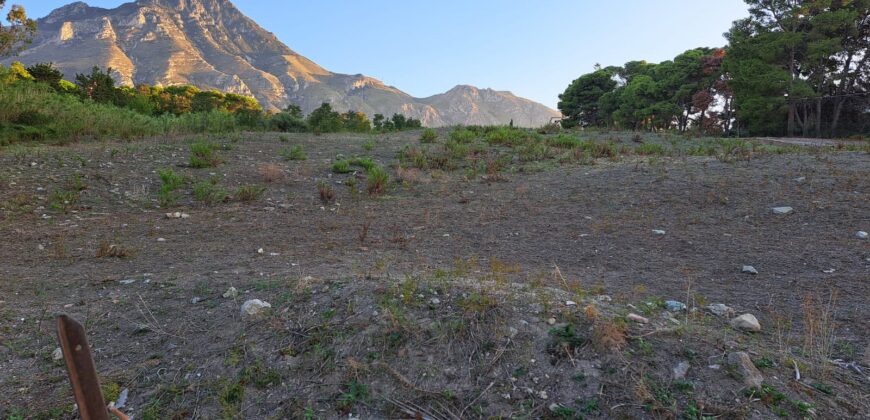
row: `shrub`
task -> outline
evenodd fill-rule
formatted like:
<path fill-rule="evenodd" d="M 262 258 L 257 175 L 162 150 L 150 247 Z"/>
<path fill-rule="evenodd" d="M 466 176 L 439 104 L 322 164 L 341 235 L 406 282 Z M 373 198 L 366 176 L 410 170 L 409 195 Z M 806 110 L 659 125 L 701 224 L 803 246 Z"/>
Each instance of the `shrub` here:
<path fill-rule="evenodd" d="M 547 159 L 550 155 L 550 151 L 547 145 L 540 142 L 531 142 L 519 148 L 518 153 L 520 160 L 528 162 L 529 161 L 535 161 Z"/>
<path fill-rule="evenodd" d="M 420 139 L 420 143 L 433 143 L 437 140 L 438 136 L 437 132 L 434 129 L 428 128 L 422 132 Z"/>
<path fill-rule="evenodd" d="M 254 185 L 245 185 L 238 188 L 235 195 L 238 200 L 245 202 L 255 201 L 259 199 L 265 191 L 265 188 L 260 186 Z"/>
<path fill-rule="evenodd" d="M 220 164 L 222 161 L 215 151 L 218 146 L 214 144 L 201 141 L 193 143 L 190 147 L 191 152 L 190 161 L 190 166 L 194 168 L 205 168 L 214 167 Z"/>
<path fill-rule="evenodd" d="M 201 201 L 209 205 L 213 205 L 226 200 L 229 195 L 227 191 L 217 186 L 214 180 L 204 181 L 197 184 L 193 187 L 194 196 L 197 200 Z"/>
<path fill-rule="evenodd" d="M 301 117 L 285 112 L 281 112 L 272 116 L 269 120 L 269 127 L 274 130 L 284 132 L 304 132 L 308 130 L 308 124 Z"/>
<path fill-rule="evenodd" d="M 325 205 L 330 203 L 335 197 L 335 193 L 332 185 L 325 181 L 318 181 L 317 185 L 320 201 Z"/>
<path fill-rule="evenodd" d="M 350 160 L 349 163 L 354 166 L 362 167 L 367 172 L 376 166 L 376 164 L 371 158 L 365 157 L 361 158 L 357 157 Z"/>
<path fill-rule="evenodd" d="M 281 155 L 285 160 L 289 160 L 302 161 L 307 159 L 307 156 L 304 151 L 304 147 L 301 145 L 296 145 L 289 149 L 284 149 L 281 151 Z"/>
<path fill-rule="evenodd" d="M 342 130 L 343 126 L 341 115 L 337 112 L 334 111 L 329 103 L 324 103 L 310 114 L 309 114 L 306 121 L 311 130 L 317 133 L 324 133 L 337 132 Z"/>
<path fill-rule="evenodd" d="M 528 135 L 525 131 L 517 129 L 511 129 L 507 127 L 499 127 L 486 133 L 486 141 L 490 144 L 499 144 L 512 146 L 522 144 L 528 139 Z"/>
<path fill-rule="evenodd" d="M 346 160 L 340 160 L 335 162 L 332 166 L 332 172 L 338 174 L 344 174 L 353 172 L 353 169 L 351 167 L 350 161 Z"/>
<path fill-rule="evenodd" d="M 475 140 L 478 136 L 475 132 L 468 129 L 460 127 L 453 130 L 449 135 L 450 140 L 456 143 L 469 143 Z"/>
<path fill-rule="evenodd" d="M 390 178 L 386 170 L 379 166 L 375 166 L 368 171 L 367 184 L 367 192 L 371 195 L 377 195 L 385 192 L 389 184 Z"/>
<path fill-rule="evenodd" d="M 263 178 L 264 182 L 272 182 L 283 179 L 285 175 L 284 170 L 279 166 L 275 164 L 268 164 L 262 164 L 258 166 L 258 172 Z"/>
<path fill-rule="evenodd" d="M 547 142 L 550 146 L 565 149 L 572 149 L 580 147 L 581 141 L 577 138 L 573 136 L 564 134 L 560 134 L 556 136 L 548 138 Z"/>
<path fill-rule="evenodd" d="M 177 198 L 176 190 L 182 187 L 184 183 L 184 178 L 170 169 L 161 169 L 157 171 L 162 184 L 158 192 L 158 199 L 162 207 L 167 207 L 175 205 Z"/>

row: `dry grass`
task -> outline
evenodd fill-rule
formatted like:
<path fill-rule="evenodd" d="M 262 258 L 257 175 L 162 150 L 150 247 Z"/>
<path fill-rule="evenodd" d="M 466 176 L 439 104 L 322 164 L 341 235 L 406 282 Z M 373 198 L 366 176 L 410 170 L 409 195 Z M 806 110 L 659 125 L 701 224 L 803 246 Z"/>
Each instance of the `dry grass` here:
<path fill-rule="evenodd" d="M 594 326 L 593 337 L 593 342 L 596 347 L 601 350 L 616 350 L 625 346 L 626 342 L 626 329 L 624 325 L 620 325 L 610 320 L 599 322 Z"/>
<path fill-rule="evenodd" d="M 804 295 L 802 303 L 804 330 L 803 343 L 804 351 L 818 360 L 827 360 L 832 356 L 835 340 L 835 329 L 834 314 L 837 301 L 837 292 L 832 289 L 829 293 L 827 299 L 820 295 L 808 292 Z"/>
<path fill-rule="evenodd" d="M 132 252 L 128 249 L 114 244 L 110 244 L 110 243 L 106 241 L 102 241 L 97 251 L 96 256 L 98 258 L 127 258 L 132 256 Z"/>
<path fill-rule="evenodd" d="M 415 168 L 408 168 L 398 167 L 396 170 L 396 179 L 403 183 L 412 184 L 416 184 L 421 182 L 422 173 L 419 169 Z"/>
<path fill-rule="evenodd" d="M 279 181 L 284 179 L 286 175 L 282 167 L 276 164 L 269 163 L 265 163 L 259 165 L 257 169 L 259 174 L 260 174 L 265 182 L 269 183 Z"/>
<path fill-rule="evenodd" d="M 320 200 L 325 206 L 333 201 L 335 197 L 335 193 L 334 189 L 330 183 L 324 181 L 320 181 L 317 185 Z"/>

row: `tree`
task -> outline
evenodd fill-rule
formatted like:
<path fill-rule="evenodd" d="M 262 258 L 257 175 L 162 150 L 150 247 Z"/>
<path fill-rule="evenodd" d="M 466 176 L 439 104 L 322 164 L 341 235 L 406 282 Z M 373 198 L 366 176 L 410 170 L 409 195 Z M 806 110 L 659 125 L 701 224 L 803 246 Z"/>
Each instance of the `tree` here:
<path fill-rule="evenodd" d="M 108 68 L 105 73 L 98 67 L 94 65 L 90 75 L 82 74 L 77 74 L 74 81 L 79 88 L 80 95 L 84 98 L 92 100 L 101 103 L 115 103 L 116 97 L 116 93 L 114 85 L 115 82 L 111 75 L 113 68 Z"/>
<path fill-rule="evenodd" d="M 599 126 L 604 124 L 606 120 L 600 112 L 599 101 L 603 95 L 613 91 L 617 87 L 617 83 L 612 72 L 604 69 L 600 69 L 585 75 L 573 81 L 563 93 L 559 95 L 558 109 L 563 113 L 562 125 L 567 128 L 578 126 Z"/>
<path fill-rule="evenodd" d="M 294 117 L 294 118 L 303 119 L 303 114 L 302 109 L 300 106 L 293 104 L 289 104 L 284 110 L 284 112 Z"/>
<path fill-rule="evenodd" d="M 822 135 L 822 126 L 827 124 L 831 136 L 837 135 L 843 110 L 849 107 L 850 101 L 866 99 L 869 75 L 867 50 L 870 45 L 870 0 L 745 0 L 749 5 L 750 17 L 737 21 L 727 35 L 730 43 L 725 63 L 729 76 L 738 117 L 752 131 L 759 134 L 794 135 L 799 128 L 802 135 Z"/>
<path fill-rule="evenodd" d="M 45 83 L 53 87 L 56 91 L 61 91 L 60 82 L 63 78 L 63 73 L 57 68 L 53 67 L 53 63 L 38 63 L 27 68 L 27 70 L 34 79 L 38 82 Z"/>
<path fill-rule="evenodd" d="M 352 132 L 358 132 L 363 133 L 371 130 L 371 123 L 363 112 L 349 111 L 341 115 L 342 121 L 345 129 Z"/>
<path fill-rule="evenodd" d="M 381 130 L 384 126 L 385 117 L 381 114 L 377 113 L 375 114 L 374 114 L 372 122 L 375 129 L 377 130 Z"/>
<path fill-rule="evenodd" d="M 19 52 L 27 46 L 31 41 L 37 29 L 36 21 L 28 18 L 24 8 L 19 5 L 13 5 L 6 18 L 9 26 L 4 26 L 0 23 L 0 57 L 1 57 Z M 5 4 L 6 0 L 0 0 L 0 10 Z"/>
<path fill-rule="evenodd" d="M 334 111 L 329 103 L 325 102 L 320 106 L 307 116 L 307 125 L 316 133 L 323 133 L 336 132 L 340 131 L 343 127 L 341 116 L 339 113 Z"/>

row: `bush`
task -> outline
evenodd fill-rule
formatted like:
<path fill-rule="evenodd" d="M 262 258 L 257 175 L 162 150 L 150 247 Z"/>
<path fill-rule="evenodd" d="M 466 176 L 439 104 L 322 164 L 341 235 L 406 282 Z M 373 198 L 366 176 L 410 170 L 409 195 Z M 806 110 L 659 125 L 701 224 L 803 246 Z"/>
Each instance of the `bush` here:
<path fill-rule="evenodd" d="M 377 165 L 372 159 L 367 157 L 363 158 L 356 157 L 356 158 L 351 159 L 349 163 L 354 166 L 357 166 L 362 168 L 368 172 Z"/>
<path fill-rule="evenodd" d="M 321 202 L 325 205 L 329 204 L 335 197 L 335 193 L 334 189 L 331 184 L 325 181 L 320 181 L 316 184 Z"/>
<path fill-rule="evenodd" d="M 340 160 L 335 162 L 332 166 L 332 172 L 338 174 L 344 174 L 353 172 L 349 160 Z"/>
<path fill-rule="evenodd" d="M 198 200 L 210 205 L 216 204 L 223 201 L 226 201 L 229 196 L 227 191 L 217 186 L 215 180 L 213 180 L 200 182 L 193 187 L 194 197 Z"/>
<path fill-rule="evenodd" d="M 550 146 L 565 149 L 572 149 L 577 148 L 581 146 L 581 141 L 577 138 L 573 136 L 562 134 L 547 139 L 547 142 Z"/>
<path fill-rule="evenodd" d="M 381 166 L 375 166 L 368 171 L 367 184 L 367 192 L 371 195 L 377 195 L 385 192 L 388 186 L 390 179 L 389 174 Z"/>
<path fill-rule="evenodd" d="M 293 132 L 298 133 L 308 131 L 308 124 L 300 117 L 286 112 L 282 112 L 272 116 L 269 120 L 269 127 L 274 130 L 284 132 Z"/>
<path fill-rule="evenodd" d="M 259 199 L 265 191 L 265 188 L 260 186 L 254 185 L 245 185 L 238 188 L 235 195 L 238 200 L 245 202 L 255 201 Z"/>
<path fill-rule="evenodd" d="M 459 143 L 469 143 L 475 140 L 478 136 L 475 132 L 470 130 L 466 128 L 459 128 L 452 130 L 449 136 L 450 140 Z"/>
<path fill-rule="evenodd" d="M 191 152 L 190 161 L 190 166 L 194 168 L 205 168 L 214 167 L 220 164 L 222 161 L 215 151 L 217 147 L 215 144 L 198 141 L 190 145 Z"/>
<path fill-rule="evenodd" d="M 420 143 L 433 143 L 437 140 L 438 136 L 437 132 L 434 129 L 428 128 L 422 132 L 420 139 Z"/>
<path fill-rule="evenodd" d="M 522 144 L 527 140 L 529 136 L 524 130 L 512 129 L 505 127 L 499 127 L 492 131 L 489 131 L 486 135 L 486 141 L 490 144 L 499 144 L 512 146 Z"/>
<path fill-rule="evenodd" d="M 334 111 L 329 103 L 323 103 L 321 106 L 308 115 L 307 119 L 307 123 L 311 130 L 316 133 L 328 133 L 341 131 L 343 127 L 342 117 L 339 113 Z"/>
<path fill-rule="evenodd" d="M 305 154 L 304 149 L 302 145 L 296 145 L 289 149 L 284 149 L 281 151 L 281 155 L 285 160 L 289 160 L 302 161 L 307 159 L 307 155 Z"/>

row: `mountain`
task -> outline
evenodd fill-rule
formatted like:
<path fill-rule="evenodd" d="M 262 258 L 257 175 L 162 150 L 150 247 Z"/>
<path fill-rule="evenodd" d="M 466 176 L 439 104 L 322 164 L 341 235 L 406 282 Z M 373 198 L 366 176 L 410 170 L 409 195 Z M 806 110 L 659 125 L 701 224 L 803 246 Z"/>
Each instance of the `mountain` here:
<path fill-rule="evenodd" d="M 214 89 L 253 96 L 267 109 L 281 109 L 290 103 L 300 105 L 306 113 L 328 101 L 341 112 L 352 109 L 372 115 L 400 113 L 422 120 L 427 127 L 457 124 L 505 124 L 512 120 L 519 126 L 541 126 L 560 114 L 554 110 L 505 91 L 459 86 L 445 93 L 425 98 L 415 98 L 370 76 L 332 73 L 294 51 L 242 13 L 228 0 L 139 0 L 111 9 L 92 7 L 80 1 L 57 9 L 37 21 L 39 30 L 33 44 L 18 56 L 5 59 L 4 64 L 18 60 L 28 65 L 41 62 L 53 62 L 70 80 L 78 73 L 89 73 L 93 65 L 116 69 L 113 75 L 120 84 L 131 85 L 141 83 L 156 85 L 190 84 L 205 89 Z"/>

